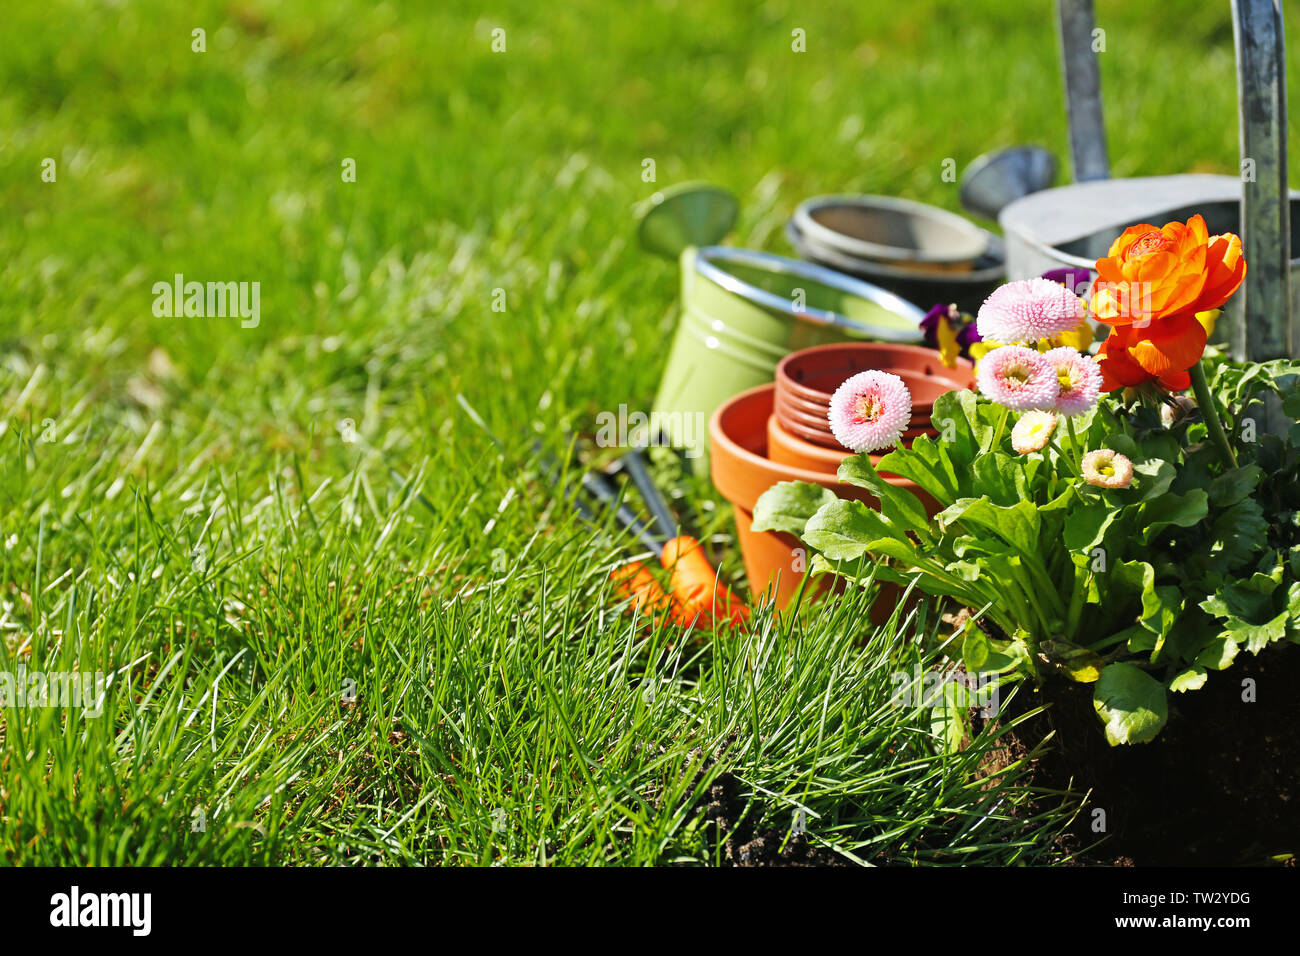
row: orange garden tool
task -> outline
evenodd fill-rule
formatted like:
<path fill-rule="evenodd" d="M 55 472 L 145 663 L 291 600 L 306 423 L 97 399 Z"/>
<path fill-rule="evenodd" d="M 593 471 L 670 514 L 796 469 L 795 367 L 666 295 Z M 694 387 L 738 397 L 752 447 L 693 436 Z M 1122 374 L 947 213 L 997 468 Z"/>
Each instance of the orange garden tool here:
<path fill-rule="evenodd" d="M 726 620 L 738 626 L 748 623 L 749 608 L 722 583 L 709 563 L 698 540 L 687 535 L 674 535 L 676 523 L 661 493 L 649 475 L 640 449 L 633 448 L 621 459 L 658 523 L 663 526 L 663 540 L 653 533 L 653 521 L 648 525 L 640 522 L 606 477 L 587 473 L 581 475 L 582 486 L 601 502 L 614 507 L 617 519 L 656 555 L 669 573 L 669 591 L 665 592 L 643 562 L 634 560 L 614 570 L 611 576 L 619 593 L 630 600 L 629 607 L 651 614 L 664 609 L 680 625 L 708 627 Z M 466 400 L 458 393 L 457 401 L 473 421 L 483 430 L 498 449 L 504 451 L 504 447 Z M 533 451 L 557 483 L 563 473 L 554 460 L 545 454 L 538 442 L 533 442 Z M 580 515 L 591 523 L 598 524 L 595 517 L 580 498 L 574 497 L 573 505 Z"/>
<path fill-rule="evenodd" d="M 673 535 L 677 525 L 657 488 L 650 479 L 639 450 L 633 449 L 622 461 L 643 495 L 653 516 L 650 522 L 642 522 L 623 500 L 614 483 L 606 475 L 587 472 L 580 475 L 581 488 L 602 504 L 613 509 L 617 520 L 655 555 L 670 574 L 667 593 L 643 561 L 633 560 L 615 569 L 611 574 L 617 592 L 629 601 L 629 607 L 650 615 L 666 611 L 674 622 L 682 626 L 711 627 L 723 621 L 745 624 L 750 610 L 717 577 L 698 540 L 688 535 Z M 599 523 L 579 496 L 572 501 L 579 514 L 592 523 Z M 664 525 L 662 533 L 656 533 L 656 525 Z"/>
<path fill-rule="evenodd" d="M 748 621 L 749 608 L 726 585 L 719 581 L 716 572 L 707 559 L 699 541 L 688 535 L 673 535 L 677 524 L 661 493 L 649 475 L 641 449 L 633 448 L 622 459 L 623 465 L 640 491 L 653 517 L 652 524 L 660 525 L 665 538 L 661 543 L 645 535 L 640 536 L 660 558 L 661 563 L 669 572 L 669 590 L 677 621 L 684 626 L 695 624 L 707 627 L 725 621 L 741 626 Z M 607 494 L 615 495 L 608 485 L 604 485 Z M 620 513 L 620 519 L 626 523 L 626 515 Z M 643 566 L 642 571 L 649 577 Z"/>

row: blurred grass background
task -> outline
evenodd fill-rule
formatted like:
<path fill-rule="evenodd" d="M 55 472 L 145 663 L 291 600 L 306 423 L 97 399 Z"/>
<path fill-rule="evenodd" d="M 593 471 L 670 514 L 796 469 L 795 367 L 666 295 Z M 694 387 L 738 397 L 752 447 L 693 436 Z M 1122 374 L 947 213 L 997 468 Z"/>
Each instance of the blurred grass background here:
<path fill-rule="evenodd" d="M 11 1 L 6 5 L 0 74 L 0 393 L 4 416 L 0 572 L 8 653 L 56 661 L 75 632 L 87 663 L 164 659 L 187 632 L 185 681 L 210 681 L 241 649 L 231 740 L 268 726 L 256 694 L 273 685 L 284 699 L 274 721 L 315 725 L 291 703 L 367 666 L 371 701 L 403 683 L 396 642 L 380 667 L 368 628 L 376 618 L 426 648 L 435 633 L 474 648 L 488 668 L 504 632 L 510 603 L 589 618 L 602 610 L 591 586 L 546 591 L 547 574 L 589 581 L 603 560 L 519 469 L 529 432 L 558 447 L 564 430 L 589 428 L 598 410 L 648 407 L 666 351 L 676 268 L 635 248 L 633 207 L 657 189 L 688 178 L 717 181 L 742 197 L 735 243 L 787 253 L 780 227 L 797 202 L 816 193 L 857 191 L 908 196 L 958 210 L 956 183 L 942 181 L 943 164 L 1023 141 L 1052 147 L 1068 176 L 1066 128 L 1052 3 L 979 0 L 802 4 L 791 2 L 497 3 L 300 0 L 189 3 Z M 1107 48 L 1100 61 L 1114 175 L 1237 170 L 1236 91 L 1229 4 L 1179 0 L 1148 4 L 1097 0 Z M 397 859 L 465 858 L 452 844 L 491 831 L 482 795 L 452 795 L 432 736 L 422 750 L 367 750 L 341 804 L 322 795 L 313 839 L 327 859 L 355 858 L 322 835 L 359 825 L 358 799 L 382 821 L 431 795 Z M 67 788 L 4 810 L 10 838 L 25 845 L 61 812 L 68 826 L 89 805 L 115 819 L 131 796 L 106 785 L 96 797 L 70 775 L 83 754 L 62 751 L 34 724 L 29 783 L 48 759 Z M 154 317 L 151 286 L 178 273 L 193 281 L 260 281 L 262 322 Z M 726 517 L 704 483 L 676 488 L 685 523 L 710 535 L 730 570 Z M 41 859 L 104 859 L 118 832 L 109 824 Z M 389 724 L 415 719 L 392 700 L 353 719 L 383 740 Z M 461 393 L 519 455 L 499 456 L 453 399 Z M 414 723 L 430 721 L 476 685 L 469 672 Z M 426 510 L 385 467 L 419 474 Z M 467 615 L 434 626 L 428 601 Z M 482 813 L 427 817 L 458 799 Z M 363 444 L 341 441 L 341 421 L 354 421 Z M 195 860 L 231 859 L 221 847 L 192 853 Z M 44 158 L 57 161 L 57 182 L 41 182 Z M 341 181 L 343 159 L 356 160 L 356 183 Z M 1286 25 L 1300 43 L 1300 16 L 1292 5 Z M 206 53 L 191 52 L 196 28 L 206 30 Z M 494 289 L 505 290 L 506 312 L 492 312 Z M 807 52 L 792 52 L 793 30 L 803 30 Z M 644 159 L 655 160 L 656 182 L 643 182 Z"/>

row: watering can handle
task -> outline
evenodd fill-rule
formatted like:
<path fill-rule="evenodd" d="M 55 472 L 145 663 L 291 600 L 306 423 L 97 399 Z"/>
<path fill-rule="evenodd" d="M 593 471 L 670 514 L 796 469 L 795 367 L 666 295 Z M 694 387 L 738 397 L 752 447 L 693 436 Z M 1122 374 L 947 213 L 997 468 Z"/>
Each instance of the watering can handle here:
<path fill-rule="evenodd" d="M 1232 0 L 1238 80 L 1239 118 L 1243 189 L 1241 217 L 1245 258 L 1249 264 L 1245 282 L 1245 319 L 1233 331 L 1233 353 L 1258 361 L 1296 355 L 1300 342 L 1290 316 L 1290 197 L 1288 185 L 1286 79 L 1283 23 L 1278 0 Z"/>
<path fill-rule="evenodd" d="M 1070 149 L 1075 182 L 1110 178 L 1107 142 L 1102 107 L 1099 70 L 1096 56 L 1093 0 L 1058 0 L 1057 9 L 1060 41 L 1067 102 Z"/>
<path fill-rule="evenodd" d="M 1235 355 L 1257 361 L 1300 355 L 1300 334 L 1290 317 L 1290 195 L 1288 185 L 1285 35 L 1279 0 L 1231 0 L 1237 64 L 1242 191 L 1241 227 L 1245 257 L 1250 264 L 1245 281 L 1245 318 L 1233 328 L 1232 350 Z M 1109 177 L 1109 170 L 1094 34 L 1093 0 L 1056 0 L 1066 89 L 1071 154 L 1076 182 Z"/>

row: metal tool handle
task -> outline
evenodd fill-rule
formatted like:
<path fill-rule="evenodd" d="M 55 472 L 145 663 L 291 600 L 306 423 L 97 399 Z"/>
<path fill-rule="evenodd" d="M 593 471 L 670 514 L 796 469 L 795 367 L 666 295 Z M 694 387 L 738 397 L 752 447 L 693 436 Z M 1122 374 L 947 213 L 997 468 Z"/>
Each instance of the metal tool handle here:
<path fill-rule="evenodd" d="M 643 450 L 634 446 L 623 457 L 622 461 L 637 488 L 640 492 L 665 539 L 677 535 L 677 523 L 660 491 L 649 474 Z"/>

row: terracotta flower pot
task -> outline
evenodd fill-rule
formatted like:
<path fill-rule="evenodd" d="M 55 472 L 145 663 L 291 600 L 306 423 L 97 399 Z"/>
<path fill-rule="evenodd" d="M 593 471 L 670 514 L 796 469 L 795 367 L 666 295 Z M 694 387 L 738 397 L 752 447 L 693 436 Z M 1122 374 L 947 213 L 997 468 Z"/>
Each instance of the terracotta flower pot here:
<path fill-rule="evenodd" d="M 832 447 L 812 441 L 787 429 L 775 412 L 769 419 L 767 427 L 768 456 L 774 462 L 795 467 L 824 472 L 834 477 L 843 458 L 850 457 L 853 453 L 837 443 Z M 934 438 L 938 433 L 932 429 L 917 429 L 904 434 L 904 443 L 908 443 L 916 434 L 926 434 Z M 871 454 L 872 465 L 877 465 L 882 455 Z"/>
<path fill-rule="evenodd" d="M 809 422 L 824 422 L 827 416 L 829 393 L 823 401 L 816 402 L 782 393 L 778 387 L 774 400 L 776 412 L 785 420 L 805 420 Z M 932 414 L 932 409 L 929 405 L 918 406 L 913 404 L 912 420 L 913 424 L 928 422 Z"/>
<path fill-rule="evenodd" d="M 843 451 L 843 447 L 829 430 L 825 415 L 815 417 L 802 413 L 783 412 L 778 408 L 774 412 L 785 431 L 806 441 L 826 448 Z M 905 440 L 909 440 L 921 434 L 935 434 L 928 417 L 920 419 L 914 415 L 911 426 L 904 431 L 903 436 Z"/>
<path fill-rule="evenodd" d="M 934 350 L 920 347 L 882 343 L 847 343 L 808 348 L 787 356 L 777 366 L 773 410 L 786 431 L 807 441 L 829 448 L 839 447 L 830 430 L 827 413 L 833 393 L 845 379 L 859 372 L 874 369 L 891 372 L 903 380 L 912 396 L 913 414 L 906 438 L 914 437 L 930 429 L 934 403 L 943 393 L 974 386 L 973 363 L 958 358 L 956 368 L 948 370 Z"/>
<path fill-rule="evenodd" d="M 774 532 L 755 532 L 752 528 L 754 504 L 764 491 L 779 481 L 806 481 L 829 488 L 842 498 L 859 500 L 873 507 L 879 502 L 862 488 L 839 483 L 834 474 L 839 462 L 847 453 L 841 454 L 829 471 L 783 464 L 769 457 L 768 427 L 773 415 L 774 384 L 768 383 L 740 393 L 721 405 L 710 420 L 712 482 L 734 507 L 738 538 L 753 595 L 773 594 L 777 607 L 784 609 L 797 590 L 808 563 L 807 548 L 792 535 Z M 887 478 L 891 483 L 919 494 L 933 514 L 938 506 L 911 481 L 896 476 Z M 881 606 L 880 611 L 886 615 L 892 608 Z"/>

